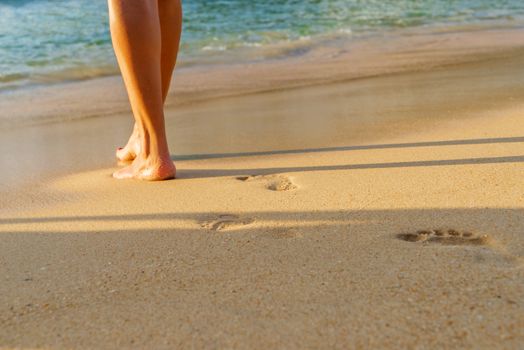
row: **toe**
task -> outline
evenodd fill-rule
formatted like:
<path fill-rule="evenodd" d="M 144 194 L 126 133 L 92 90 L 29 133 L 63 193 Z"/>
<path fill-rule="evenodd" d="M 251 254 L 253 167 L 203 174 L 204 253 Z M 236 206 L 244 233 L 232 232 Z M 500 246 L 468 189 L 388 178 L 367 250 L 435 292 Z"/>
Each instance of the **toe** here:
<path fill-rule="evenodd" d="M 118 160 L 123 161 L 130 161 L 134 159 L 135 158 L 133 154 L 128 150 L 125 148 L 118 148 L 116 152 L 116 156 Z"/>
<path fill-rule="evenodd" d="M 116 157 L 119 159 L 121 159 L 124 154 L 124 148 L 120 147 L 119 146 L 116 150 Z"/>

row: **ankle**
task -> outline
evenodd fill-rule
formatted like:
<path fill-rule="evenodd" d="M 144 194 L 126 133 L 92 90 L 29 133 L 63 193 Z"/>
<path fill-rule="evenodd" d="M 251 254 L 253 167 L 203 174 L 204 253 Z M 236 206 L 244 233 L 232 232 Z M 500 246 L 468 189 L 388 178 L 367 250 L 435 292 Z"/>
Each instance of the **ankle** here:
<path fill-rule="evenodd" d="M 170 155 L 166 139 L 165 134 L 160 135 L 148 133 L 145 129 L 141 136 L 140 143 L 141 148 L 140 155 L 144 160 L 151 157 L 162 158 L 170 157 Z"/>

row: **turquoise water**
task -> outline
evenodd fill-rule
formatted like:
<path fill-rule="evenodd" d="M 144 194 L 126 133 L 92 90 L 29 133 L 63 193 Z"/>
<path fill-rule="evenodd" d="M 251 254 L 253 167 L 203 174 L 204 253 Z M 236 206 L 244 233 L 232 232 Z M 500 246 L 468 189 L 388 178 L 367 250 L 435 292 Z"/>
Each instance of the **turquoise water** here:
<path fill-rule="evenodd" d="M 524 0 L 266 0 L 262 1 L 242 0 L 189 0 L 184 2 L 185 19 L 181 55 L 181 65 L 187 65 L 213 62 L 232 58 L 226 53 L 239 53 L 233 56 L 242 59 L 242 53 L 274 45 L 292 45 L 297 42 L 306 43 L 325 37 L 351 37 L 362 33 L 386 31 L 392 28 L 404 28 L 444 24 L 473 24 L 491 21 L 514 22 L 524 19 Z M 104 0 L 0 0 L 0 89 L 8 89 L 33 83 L 43 83 L 62 80 L 87 78 L 117 72 L 108 30 L 107 5 Z"/>

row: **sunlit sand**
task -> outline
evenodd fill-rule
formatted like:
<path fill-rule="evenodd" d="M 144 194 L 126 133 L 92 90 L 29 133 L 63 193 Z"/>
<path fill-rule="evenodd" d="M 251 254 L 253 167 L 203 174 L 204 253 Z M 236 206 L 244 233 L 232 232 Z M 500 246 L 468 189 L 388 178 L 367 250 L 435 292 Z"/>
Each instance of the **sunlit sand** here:
<path fill-rule="evenodd" d="M 524 191 L 523 52 L 517 49 L 490 52 L 484 59 L 431 69 L 404 67 L 396 74 L 292 88 L 285 84 L 275 91 L 173 103 L 167 110 L 167 127 L 178 179 L 159 183 L 113 180 L 114 149 L 132 130 L 128 116 L 117 101 L 110 109 L 115 115 L 3 130 L 0 192 L 0 348 L 256 348 L 520 348 L 524 342 Z M 410 63 L 423 59 L 419 52 Z"/>

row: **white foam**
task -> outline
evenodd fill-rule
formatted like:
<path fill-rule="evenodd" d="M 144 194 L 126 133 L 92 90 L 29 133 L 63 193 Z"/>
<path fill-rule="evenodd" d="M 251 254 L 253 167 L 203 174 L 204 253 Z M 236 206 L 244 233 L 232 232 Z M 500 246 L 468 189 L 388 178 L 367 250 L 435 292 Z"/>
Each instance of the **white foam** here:
<path fill-rule="evenodd" d="M 202 47 L 201 51 L 223 51 L 227 50 L 227 47 L 223 45 L 216 46 L 212 45 L 209 45 Z"/>

